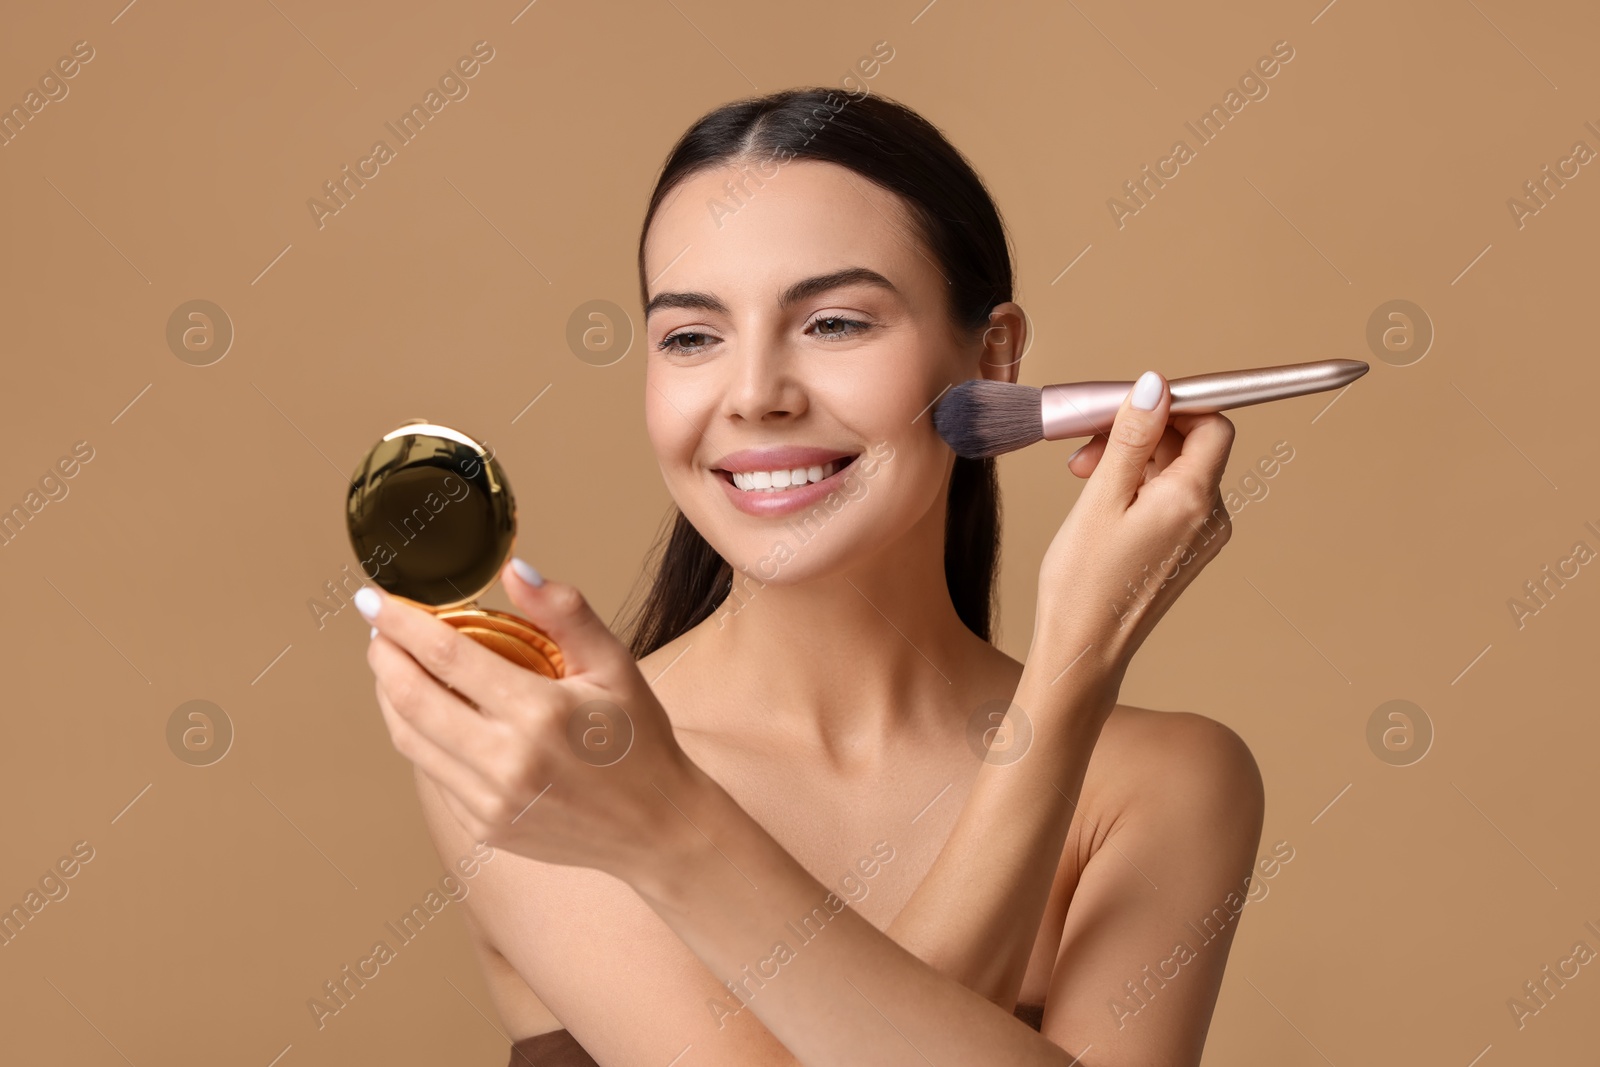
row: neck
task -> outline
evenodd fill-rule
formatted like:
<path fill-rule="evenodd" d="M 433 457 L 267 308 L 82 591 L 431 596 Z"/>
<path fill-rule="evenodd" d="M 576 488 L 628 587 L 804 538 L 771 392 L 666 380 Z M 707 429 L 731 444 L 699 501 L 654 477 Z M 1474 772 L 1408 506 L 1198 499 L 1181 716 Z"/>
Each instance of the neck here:
<path fill-rule="evenodd" d="M 713 684 L 729 708 L 745 708 L 762 733 L 867 759 L 909 728 L 949 729 L 975 707 L 984 681 L 973 666 L 1003 655 L 965 626 L 950 599 L 944 572 L 944 508 L 941 500 L 907 535 L 829 576 L 794 585 L 762 582 L 736 571 L 733 592 L 713 614 L 685 637 L 698 664 L 717 663 Z"/>

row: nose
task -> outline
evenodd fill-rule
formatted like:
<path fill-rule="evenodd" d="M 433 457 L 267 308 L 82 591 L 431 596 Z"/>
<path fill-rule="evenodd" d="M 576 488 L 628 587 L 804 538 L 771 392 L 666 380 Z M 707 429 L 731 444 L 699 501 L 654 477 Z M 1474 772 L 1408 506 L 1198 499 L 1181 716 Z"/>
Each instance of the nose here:
<path fill-rule="evenodd" d="M 722 413 L 725 418 L 755 423 L 778 420 L 803 414 L 806 403 L 804 386 L 795 373 L 794 354 L 780 341 L 772 337 L 741 342 L 734 358 L 722 361 L 728 376 L 723 390 Z"/>

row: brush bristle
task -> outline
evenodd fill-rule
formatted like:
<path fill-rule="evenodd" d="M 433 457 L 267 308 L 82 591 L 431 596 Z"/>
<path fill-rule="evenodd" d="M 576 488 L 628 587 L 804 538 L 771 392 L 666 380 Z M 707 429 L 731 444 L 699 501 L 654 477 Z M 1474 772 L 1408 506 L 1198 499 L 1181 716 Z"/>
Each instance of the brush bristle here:
<path fill-rule="evenodd" d="M 1041 388 L 985 379 L 970 379 L 955 386 L 941 399 L 934 413 L 934 423 L 938 432 L 957 454 L 967 458 L 990 458 L 1033 444 L 1043 438 L 1042 393 Z"/>

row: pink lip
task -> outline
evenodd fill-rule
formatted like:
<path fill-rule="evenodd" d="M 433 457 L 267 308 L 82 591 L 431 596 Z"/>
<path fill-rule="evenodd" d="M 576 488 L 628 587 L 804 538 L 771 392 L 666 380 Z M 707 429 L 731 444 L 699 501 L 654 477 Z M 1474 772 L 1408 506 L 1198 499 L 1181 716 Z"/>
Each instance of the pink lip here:
<path fill-rule="evenodd" d="M 823 465 L 828 461 L 850 458 L 854 453 L 808 446 L 783 446 L 779 447 L 745 449 L 728 454 L 712 464 L 714 469 L 732 472 L 771 471 Z"/>
<path fill-rule="evenodd" d="M 722 486 L 732 505 L 746 514 L 757 517 L 778 517 L 809 508 L 818 503 L 841 485 L 843 477 L 853 468 L 853 462 L 843 466 L 825 479 L 799 487 L 768 491 L 747 491 L 736 488 L 729 475 L 713 470 L 713 476 Z M 770 470 L 819 465 L 833 459 L 848 457 L 849 453 L 831 453 L 821 449 L 787 448 L 735 453 L 723 459 L 722 463 L 740 463 L 736 470 Z M 763 456 L 762 463 L 771 462 L 771 467 L 747 461 L 749 456 Z"/>

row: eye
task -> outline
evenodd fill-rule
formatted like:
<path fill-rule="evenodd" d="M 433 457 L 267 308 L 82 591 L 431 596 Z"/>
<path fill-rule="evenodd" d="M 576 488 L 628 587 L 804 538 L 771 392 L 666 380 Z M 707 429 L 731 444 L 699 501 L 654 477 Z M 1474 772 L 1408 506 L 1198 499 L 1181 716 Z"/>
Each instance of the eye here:
<path fill-rule="evenodd" d="M 829 340 L 846 338 L 858 335 L 871 329 L 873 324 L 836 315 L 825 315 L 814 319 L 808 328 L 817 328 L 817 335 Z"/>
<path fill-rule="evenodd" d="M 665 336 L 656 346 L 659 351 L 686 352 L 696 351 L 707 347 L 708 340 L 716 340 L 707 334 L 686 330 Z M 699 339 L 699 343 L 678 343 L 687 339 Z"/>

